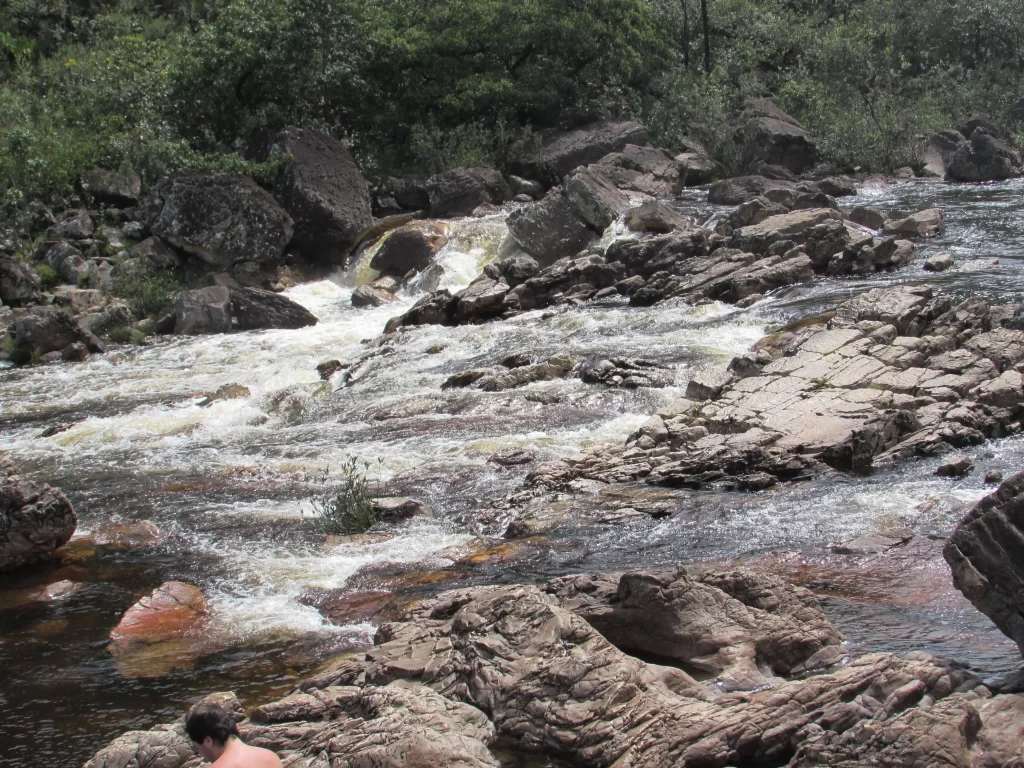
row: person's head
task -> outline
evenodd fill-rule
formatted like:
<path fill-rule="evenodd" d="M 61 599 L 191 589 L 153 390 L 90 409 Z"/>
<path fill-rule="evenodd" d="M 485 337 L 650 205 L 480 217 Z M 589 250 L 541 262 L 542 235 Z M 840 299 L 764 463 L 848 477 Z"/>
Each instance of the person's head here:
<path fill-rule="evenodd" d="M 217 759 L 223 751 L 228 740 L 233 736 L 238 737 L 238 730 L 234 717 L 221 706 L 211 703 L 200 703 L 193 708 L 188 715 L 185 727 L 189 738 L 195 743 L 197 751 L 206 759 L 212 761 Z"/>

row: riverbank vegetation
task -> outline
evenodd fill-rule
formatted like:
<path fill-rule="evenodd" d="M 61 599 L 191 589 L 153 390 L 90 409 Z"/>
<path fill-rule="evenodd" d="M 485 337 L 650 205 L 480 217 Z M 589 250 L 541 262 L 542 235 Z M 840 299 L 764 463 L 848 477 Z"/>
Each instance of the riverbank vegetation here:
<path fill-rule="evenodd" d="M 920 134 L 952 127 L 974 113 L 985 112 L 1012 128 L 1010 106 L 1023 96 L 1024 18 L 1012 0 L 900 2 L 896 0 L 454 0 L 61 0 L 9 0 L 0 11 L 0 196 L 8 211 L 33 198 L 68 194 L 81 171 L 94 166 L 133 169 L 147 183 L 185 167 L 251 172 L 270 181 L 274 170 L 245 160 L 245 147 L 259 131 L 292 123 L 324 130 L 349 143 L 367 176 L 471 164 L 505 166 L 546 128 L 601 117 L 638 119 L 649 125 L 654 143 L 674 150 L 697 143 L 730 168 L 743 161 L 744 109 L 753 97 L 773 96 L 817 137 L 826 160 L 841 169 L 885 170 L 919 161 Z"/>

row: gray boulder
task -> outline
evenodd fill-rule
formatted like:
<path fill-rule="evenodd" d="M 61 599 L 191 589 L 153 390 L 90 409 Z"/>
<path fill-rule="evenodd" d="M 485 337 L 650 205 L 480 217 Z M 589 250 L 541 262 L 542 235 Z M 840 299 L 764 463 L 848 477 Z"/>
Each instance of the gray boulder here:
<path fill-rule="evenodd" d="M 144 258 L 155 267 L 163 269 L 173 269 L 181 266 L 181 260 L 159 237 L 150 237 L 131 248 L 129 252 L 131 258 Z"/>
<path fill-rule="evenodd" d="M 753 198 L 760 196 L 765 197 L 770 191 L 779 190 L 796 191 L 796 184 L 783 180 L 770 179 L 764 176 L 755 175 L 725 179 L 716 183 L 709 189 L 708 200 L 711 204 L 724 205 L 739 205 Z"/>
<path fill-rule="evenodd" d="M 62 308 L 51 306 L 42 306 L 31 308 L 14 322 L 14 342 L 17 347 L 30 353 L 39 356 L 52 352 L 60 352 L 69 345 L 76 342 L 82 342 L 90 352 L 97 353 L 105 352 L 105 347 L 94 334 L 83 328 Z"/>
<path fill-rule="evenodd" d="M 286 211 L 248 176 L 225 174 L 210 174 L 186 171 L 165 180 L 156 186 L 144 206 L 144 214 L 150 230 L 165 241 L 213 266 L 226 269 L 243 262 L 271 264 L 279 261 L 293 235 L 293 221 Z"/>
<path fill-rule="evenodd" d="M 82 175 L 79 181 L 79 186 L 94 202 L 119 207 L 131 207 L 138 203 L 141 190 L 141 180 L 138 175 L 132 172 L 122 173 L 114 172 L 101 168 L 93 168 Z"/>
<path fill-rule="evenodd" d="M 212 286 L 206 288 L 184 291 L 178 294 L 175 300 L 175 319 L 174 334 L 191 335 L 225 333 L 232 331 L 231 306 L 231 292 L 226 286 Z"/>
<path fill-rule="evenodd" d="M 62 280 L 67 283 L 76 284 L 82 276 L 88 274 L 89 267 L 81 251 L 70 242 L 65 239 L 54 244 L 46 253 L 47 264 L 58 273 Z"/>
<path fill-rule="evenodd" d="M 638 146 L 630 144 L 621 151 L 607 155 L 593 167 L 609 179 L 618 189 L 656 198 L 670 197 L 678 194 L 684 185 L 680 162 L 665 150 L 647 146 Z"/>
<path fill-rule="evenodd" d="M 280 294 L 253 288 L 242 287 L 230 289 L 232 327 L 236 330 L 277 329 L 295 329 L 315 325 L 319 320 L 304 307 Z"/>
<path fill-rule="evenodd" d="M 963 135 L 957 131 L 950 130 L 937 133 L 928 138 L 924 151 L 924 165 L 921 175 L 942 178 L 946 176 L 949 165 L 959 148 L 967 143 Z"/>
<path fill-rule="evenodd" d="M 37 303 L 40 299 L 41 294 L 39 277 L 29 265 L 15 260 L 7 256 L 0 256 L 0 302 L 9 306 L 22 306 Z"/>
<path fill-rule="evenodd" d="M 8 571 L 23 566 L 52 559 L 56 550 L 68 542 L 77 527 L 77 517 L 71 504 L 60 491 L 49 486 L 40 486 L 22 479 L 13 463 L 0 457 L 0 571 Z"/>
<path fill-rule="evenodd" d="M 958 148 L 950 161 L 947 171 L 947 177 L 953 180 L 973 182 L 1006 179 L 1020 176 L 1022 172 L 1022 159 L 1020 153 L 1006 142 L 988 133 L 981 127 L 977 127 L 971 136 L 969 141 Z"/>
<path fill-rule="evenodd" d="M 205 288 L 183 291 L 176 296 L 174 333 L 184 335 L 227 333 L 233 330 L 247 330 L 277 328 L 294 329 L 316 324 L 317 319 L 302 306 L 279 294 L 252 288 L 217 285 Z"/>
<path fill-rule="evenodd" d="M 54 239 L 66 238 L 83 239 L 90 238 L 96 229 L 87 210 L 70 210 L 62 221 L 55 225 L 49 232 Z"/>
<path fill-rule="evenodd" d="M 274 195 L 294 221 L 294 245 L 308 260 L 328 264 L 341 264 L 360 232 L 373 222 L 368 185 L 348 150 L 337 140 L 322 132 L 287 126 L 268 139 L 267 154 L 284 153 L 291 155 L 293 160 L 284 170 L 275 186 Z"/>
<path fill-rule="evenodd" d="M 404 275 L 411 270 L 421 271 L 430 265 L 436 255 L 449 241 L 451 229 L 447 223 L 436 221 L 412 223 L 395 230 L 388 235 L 371 260 L 370 268 L 382 272 L 393 272 L 400 275 Z"/>
<path fill-rule="evenodd" d="M 394 294 L 384 289 L 370 285 L 363 285 L 354 290 L 351 299 L 352 306 L 357 308 L 368 307 L 376 307 L 391 303 L 397 300 Z"/>
<path fill-rule="evenodd" d="M 574 173 L 562 187 L 553 188 L 544 199 L 533 204 L 526 205 L 510 214 L 507 221 L 509 232 L 521 248 L 536 258 L 541 267 L 547 267 L 562 257 L 575 255 L 597 240 L 606 227 L 628 208 L 628 198 L 605 177 L 590 167 Z"/>
<path fill-rule="evenodd" d="M 747 112 L 752 124 L 752 133 L 750 143 L 753 159 L 781 166 L 796 174 L 803 172 L 815 164 L 817 160 L 817 148 L 810 135 L 800 122 L 766 99 L 759 99 L 754 101 Z"/>
<path fill-rule="evenodd" d="M 525 156 L 520 162 L 522 175 L 540 180 L 549 187 L 559 184 L 563 178 L 577 168 L 597 162 L 610 153 L 621 151 L 629 144 L 642 147 L 648 143 L 648 131 L 644 125 L 634 122 L 612 122 L 602 121 L 593 123 L 568 131 L 548 133 L 544 138 L 541 147 Z"/>
<path fill-rule="evenodd" d="M 481 167 L 453 169 L 430 177 L 425 185 L 430 205 L 430 215 L 437 217 L 453 217 L 470 216 L 481 204 L 501 204 L 510 198 L 508 187 L 501 173 L 491 168 Z"/>
<path fill-rule="evenodd" d="M 628 211 L 625 220 L 627 227 L 633 232 L 650 232 L 662 234 L 668 233 L 678 229 L 687 229 L 695 226 L 695 222 L 690 218 L 670 208 L 660 201 L 649 201 Z"/>
<path fill-rule="evenodd" d="M 678 154 L 675 159 L 679 166 L 679 170 L 682 186 L 687 187 L 697 186 L 711 182 L 718 175 L 722 172 L 721 168 L 718 163 L 702 154 L 693 152 Z"/>
<path fill-rule="evenodd" d="M 1002 483 L 997 490 L 977 503 L 955 530 L 942 553 L 952 569 L 954 584 L 977 608 L 991 619 L 1001 631 L 1013 640 L 1024 656 L 1024 473 L 1017 473 Z"/>
<path fill-rule="evenodd" d="M 428 177 L 423 175 L 411 175 L 400 177 L 386 177 L 375 184 L 372 195 L 372 208 L 374 216 L 385 217 L 410 212 L 428 211 L 430 207 L 430 199 L 426 187 Z"/>

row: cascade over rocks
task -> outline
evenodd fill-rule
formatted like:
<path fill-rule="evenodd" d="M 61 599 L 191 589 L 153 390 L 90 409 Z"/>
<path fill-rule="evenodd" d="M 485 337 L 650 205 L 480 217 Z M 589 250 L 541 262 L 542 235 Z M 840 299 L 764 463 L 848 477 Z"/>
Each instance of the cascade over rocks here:
<path fill-rule="evenodd" d="M 286 211 L 248 176 L 203 173 L 185 171 L 158 183 L 141 209 L 147 224 L 154 235 L 213 266 L 228 270 L 252 261 L 258 265 L 273 265 L 280 260 L 293 235 L 293 221 Z"/>
<path fill-rule="evenodd" d="M 274 189 L 274 195 L 294 222 L 294 245 L 309 261 L 340 265 L 351 248 L 360 232 L 373 222 L 368 185 L 348 150 L 337 140 L 322 132 L 293 127 L 287 127 L 275 133 L 261 137 L 260 146 L 254 148 L 256 159 L 262 161 L 273 154 L 290 154 L 293 159 L 284 169 Z"/>
<path fill-rule="evenodd" d="M 872 290 L 840 305 L 830 320 L 801 324 L 758 342 L 757 353 L 768 352 L 775 360 L 764 365 L 752 357 L 742 378 L 731 370 L 697 373 L 686 391 L 696 401 L 654 421 L 654 425 L 620 447 L 608 447 L 537 470 L 527 479 L 528 491 L 562 486 L 580 478 L 612 483 L 643 479 L 652 484 L 691 488 L 712 487 L 755 490 L 833 470 L 869 468 L 874 460 L 893 461 L 914 456 L 933 456 L 1021 431 L 1024 417 L 1024 332 L 1011 327 L 1015 306 L 990 306 L 976 297 L 956 305 L 925 285 Z"/>
<path fill-rule="evenodd" d="M 55 551 L 70 540 L 77 526 L 77 517 L 73 507 L 61 491 L 46 485 L 40 486 L 21 478 L 15 465 L 8 459 L 0 457 L 0 572 L 9 571 L 20 567 L 50 560 L 54 557 Z"/>
<path fill-rule="evenodd" d="M 1024 656 L 1024 472 L 1013 475 L 1003 482 L 996 491 L 979 501 L 958 526 L 947 543 L 943 553 L 952 570 L 954 584 L 976 608 L 990 618 L 1002 632 L 1013 640 Z"/>
<path fill-rule="evenodd" d="M 545 134 L 540 148 L 521 159 L 520 164 L 523 177 L 541 180 L 548 188 L 560 184 L 563 178 L 579 167 L 597 162 L 610 153 L 621 152 L 628 144 L 643 148 L 648 142 L 648 131 L 644 125 L 634 122 L 611 122 L 603 121 L 588 124 L 573 130 L 561 132 L 553 131 Z"/>

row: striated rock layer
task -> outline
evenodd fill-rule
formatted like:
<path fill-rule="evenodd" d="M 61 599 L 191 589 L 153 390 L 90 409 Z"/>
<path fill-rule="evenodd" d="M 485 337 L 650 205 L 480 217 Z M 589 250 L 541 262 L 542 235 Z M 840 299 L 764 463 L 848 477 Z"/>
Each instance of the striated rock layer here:
<path fill-rule="evenodd" d="M 447 592 L 413 610 L 408 621 L 382 625 L 371 650 L 342 660 L 300 686 L 293 695 L 256 709 L 239 727 L 244 740 L 279 752 L 287 766 L 498 766 L 491 747 L 498 744 L 597 767 L 784 765 L 996 766 L 1016 764 L 1022 757 L 1019 725 L 1024 696 L 995 696 L 961 667 L 919 653 L 901 659 L 889 654 L 871 654 L 822 674 L 796 680 L 778 679 L 759 690 L 726 692 L 712 680 L 702 684 L 680 669 L 647 663 L 622 652 L 568 605 L 590 613 L 621 610 L 609 598 L 607 577 L 582 578 L 549 584 L 550 594 L 535 586 L 478 587 Z M 799 627 L 813 609 L 797 590 L 772 585 L 744 572 L 709 572 L 696 582 L 679 572 L 623 576 L 615 593 L 620 604 L 643 585 L 644 603 L 677 625 L 687 617 L 683 603 L 671 599 L 680 580 L 707 590 L 703 615 L 713 617 L 723 637 L 734 633 L 719 622 L 742 604 L 751 616 Z M 166 768 L 197 765 L 178 724 L 126 734 L 95 755 L 86 768 L 155 765 Z M 737 636 L 736 648 L 763 634 L 754 619 Z M 698 632 L 705 641 L 727 647 L 713 630 Z"/>
<path fill-rule="evenodd" d="M 944 549 L 944 555 L 951 567 L 955 586 L 969 599 L 976 608 L 992 619 L 1002 632 L 1015 641 L 1024 655 L 1024 471 L 1004 481 L 996 491 L 978 502 L 957 528 Z"/>
<path fill-rule="evenodd" d="M 832 316 L 803 322 L 759 342 L 752 354 L 733 359 L 728 370 L 699 371 L 688 384 L 688 400 L 677 401 L 674 413 L 655 416 L 623 445 L 598 449 L 587 455 L 538 467 L 527 480 L 535 488 L 556 488 L 580 477 L 609 482 L 639 479 L 666 486 L 758 489 L 828 471 L 867 468 L 875 461 L 935 455 L 1019 432 L 1024 414 L 1024 337 L 1015 305 L 991 306 L 976 297 L 958 304 L 924 286 L 903 286 L 869 291 L 840 305 Z"/>

